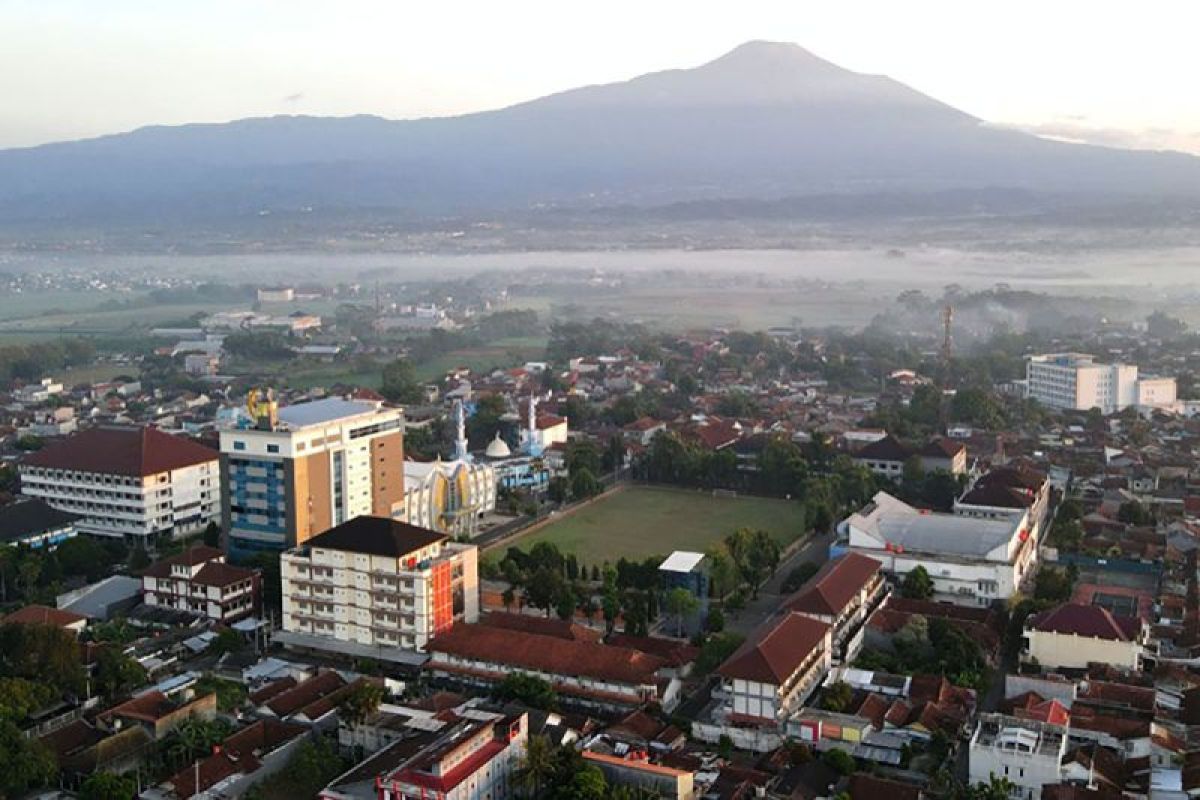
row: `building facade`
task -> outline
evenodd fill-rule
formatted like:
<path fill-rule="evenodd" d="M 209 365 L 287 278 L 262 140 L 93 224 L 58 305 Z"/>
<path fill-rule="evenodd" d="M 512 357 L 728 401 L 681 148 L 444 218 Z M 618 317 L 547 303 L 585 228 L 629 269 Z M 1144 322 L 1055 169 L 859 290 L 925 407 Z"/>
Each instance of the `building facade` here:
<path fill-rule="evenodd" d="M 463 403 L 456 401 L 454 406 L 457 435 L 453 460 L 448 461 L 418 462 L 406 461 L 404 465 L 405 483 L 405 518 L 410 524 L 456 536 L 472 536 L 477 532 L 479 521 L 496 508 L 497 471 L 487 462 L 476 462 L 468 451 Z"/>
<path fill-rule="evenodd" d="M 992 776 L 1008 779 L 1015 787 L 1013 797 L 1031 800 L 1042 797 L 1042 786 L 1059 783 L 1062 763 L 1068 747 L 1068 728 L 1059 725 L 990 713 L 981 717 L 969 744 L 969 781 L 971 785 L 989 782 Z"/>
<path fill-rule="evenodd" d="M 396 648 L 408 651 L 422 650 L 430 639 L 459 621 L 474 622 L 478 617 L 477 549 L 472 545 L 451 542 L 447 535 L 383 517 L 359 516 L 321 534 L 281 555 L 283 629 L 292 644 L 336 651 L 357 652 L 358 648 Z"/>
<path fill-rule="evenodd" d="M 784 726 L 789 718 L 798 711 L 832 668 L 832 629 L 830 625 L 795 612 L 786 612 L 765 622 L 717 669 L 722 680 L 721 691 L 725 721 L 736 725 Z"/>
<path fill-rule="evenodd" d="M 1138 619 L 1115 616 L 1107 609 L 1092 605 L 1066 603 L 1027 619 L 1024 635 L 1022 657 L 1048 669 L 1086 669 L 1092 663 L 1107 664 L 1117 668 L 1136 671 L 1140 669 L 1147 636 L 1146 626 Z"/>
<path fill-rule="evenodd" d="M 831 639 L 835 659 L 840 663 L 851 662 L 861 649 L 864 638 L 864 627 L 871 614 L 884 603 L 889 593 L 888 586 L 881 573 L 881 564 L 878 560 L 853 552 L 829 562 L 785 602 L 785 608 L 832 626 Z"/>
<path fill-rule="evenodd" d="M 220 486 L 218 453 L 184 437 L 171 435 L 151 427 L 101 426 L 78 433 L 28 456 L 19 468 L 22 494 L 40 499 L 57 509 L 78 515 L 76 527 L 79 532 L 137 541 L 160 535 L 184 535 L 203 529 L 208 523 L 220 520 Z"/>
<path fill-rule="evenodd" d="M 142 573 L 142 599 L 146 606 L 168 608 L 223 624 L 227 624 L 255 614 L 259 608 L 260 592 L 260 576 L 255 570 L 226 564 L 223 551 L 205 546 L 194 546 L 175 556 L 155 562 Z"/>
<path fill-rule="evenodd" d="M 1026 395 L 1051 408 L 1071 410 L 1087 410 L 1098 407 L 1104 414 L 1111 414 L 1132 406 L 1166 406 L 1174 403 L 1176 399 L 1174 378 L 1139 378 L 1137 365 L 1098 363 L 1092 355 L 1077 353 L 1056 353 L 1031 356 L 1027 362 L 1026 377 Z"/>
<path fill-rule="evenodd" d="M 403 415 L 400 409 L 385 407 L 382 402 L 330 398 L 276 409 L 270 398 L 252 401 L 249 422 L 220 434 L 223 517 L 230 552 L 280 551 L 297 546 L 333 527 L 361 515 L 404 519 Z"/>

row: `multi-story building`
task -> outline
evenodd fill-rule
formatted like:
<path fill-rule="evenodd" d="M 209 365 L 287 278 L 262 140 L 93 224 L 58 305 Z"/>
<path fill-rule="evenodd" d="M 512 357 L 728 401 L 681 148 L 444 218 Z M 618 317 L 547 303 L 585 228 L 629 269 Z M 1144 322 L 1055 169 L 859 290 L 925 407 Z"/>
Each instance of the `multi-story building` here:
<path fill-rule="evenodd" d="M 1176 401 L 1175 382 L 1173 378 L 1139 378 L 1137 365 L 1098 363 L 1092 355 L 1077 353 L 1056 353 L 1028 357 L 1026 373 L 1026 395 L 1051 408 L 1074 410 L 1098 408 L 1105 414 L 1110 414 L 1132 406 L 1168 406 Z"/>
<path fill-rule="evenodd" d="M 508 800 L 519 795 L 516 775 L 524 756 L 529 734 L 527 714 L 499 715 L 474 710 L 471 715 L 436 729 L 433 721 L 407 731 L 406 735 L 336 779 L 319 793 L 320 800 L 413 800 L 420 798 L 447 800 Z"/>
<path fill-rule="evenodd" d="M 276 639 L 293 646 L 389 658 L 386 649 L 410 651 L 421 650 L 432 637 L 461 621 L 474 622 L 478 617 L 477 549 L 472 545 L 451 542 L 447 535 L 383 517 L 359 516 L 310 539 L 281 555 L 283 631 Z M 390 656 L 403 659 L 399 652 Z"/>
<path fill-rule="evenodd" d="M 173 609 L 216 622 L 226 624 L 254 614 L 259 606 L 260 578 L 256 570 L 225 564 L 225 554 L 220 550 L 202 545 L 191 547 L 179 554 L 154 563 L 142 573 L 142 596 L 144 605 Z"/>
<path fill-rule="evenodd" d="M 372 401 L 329 398 L 276 409 L 273 401 L 254 402 L 251 412 L 253 419 L 250 425 L 220 432 L 223 519 L 230 552 L 280 551 L 303 544 L 314 536 L 361 515 L 404 519 L 403 411 Z"/>
<path fill-rule="evenodd" d="M 850 662 L 861 649 L 866 621 L 888 596 L 888 587 L 881 573 L 881 565 L 878 560 L 853 552 L 829 562 L 800 589 L 786 601 L 784 607 L 832 626 L 832 642 L 835 658 L 842 662 Z"/>
<path fill-rule="evenodd" d="M 1033 800 L 1042 796 L 1042 787 L 1060 782 L 1061 767 L 1068 745 L 1068 729 L 1060 725 L 996 714 L 989 714 L 981 717 L 969 744 L 969 781 L 971 785 L 989 782 L 992 776 L 1008 779 L 1015 787 L 1012 797 Z"/>
<path fill-rule="evenodd" d="M 219 519 L 219 460 L 216 452 L 185 437 L 168 434 L 152 427 L 101 426 L 70 436 L 26 457 L 20 467 L 22 494 L 41 499 L 53 507 L 80 516 L 75 526 L 79 532 L 137 540 L 164 534 L 182 535 L 194 532 Z"/>
<path fill-rule="evenodd" d="M 784 612 L 766 621 L 717 669 L 722 681 L 721 694 L 724 698 L 723 715 L 729 724 L 774 727 L 783 727 L 827 675 L 832 665 L 832 629 L 830 625 L 798 613 Z"/>
<path fill-rule="evenodd" d="M 437 460 L 430 462 L 405 461 L 404 465 L 405 481 L 405 518 L 410 524 L 456 536 L 470 536 L 475 534 L 480 520 L 495 509 L 497 490 L 496 470 L 487 462 L 478 462 L 469 454 L 465 423 L 465 411 L 461 401 L 455 401 L 454 412 L 457 434 L 453 458 L 448 461 Z"/>
<path fill-rule="evenodd" d="M 1028 509 L 1012 509 L 1005 515 L 977 517 L 960 514 L 933 513 L 915 508 L 884 492 L 878 492 L 868 505 L 839 524 L 840 546 L 880 561 L 883 570 L 900 580 L 917 567 L 923 567 L 932 580 L 936 599 L 968 605 L 986 606 L 995 601 L 1008 599 L 1030 578 L 1037 563 L 1037 534 L 1031 530 Z"/>

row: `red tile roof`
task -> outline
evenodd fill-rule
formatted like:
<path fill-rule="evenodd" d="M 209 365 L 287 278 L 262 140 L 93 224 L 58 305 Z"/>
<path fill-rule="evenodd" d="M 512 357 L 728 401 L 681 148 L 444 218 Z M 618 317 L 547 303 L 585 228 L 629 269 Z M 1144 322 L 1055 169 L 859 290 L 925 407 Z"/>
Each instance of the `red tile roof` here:
<path fill-rule="evenodd" d="M 789 612 L 767 621 L 719 667 L 718 672 L 724 677 L 779 685 L 785 682 L 809 655 L 824 644 L 824 640 L 830 629 L 829 625 L 797 613 Z"/>
<path fill-rule="evenodd" d="M 922 793 L 919 787 L 912 785 L 859 773 L 852 776 L 848 788 L 849 796 L 857 800 L 920 800 Z"/>
<path fill-rule="evenodd" d="M 219 562 L 211 562 L 202 567 L 192 579 L 193 583 L 210 586 L 223 587 L 249 580 L 255 575 L 254 570 Z"/>
<path fill-rule="evenodd" d="M 913 455 L 913 451 L 889 434 L 883 438 L 867 444 L 856 452 L 853 457 L 857 460 L 903 462 Z"/>
<path fill-rule="evenodd" d="M 301 710 L 307 706 L 343 687 L 346 683 L 337 672 L 330 670 L 320 673 L 296 686 L 277 695 L 266 702 L 266 707 L 279 717 L 286 717 Z"/>
<path fill-rule="evenodd" d="M 635 650 L 593 642 L 564 639 L 513 630 L 501 629 L 479 624 L 459 623 L 430 641 L 425 649 L 432 653 L 442 653 L 484 663 L 501 664 L 517 669 L 530 669 L 554 675 L 580 676 L 636 685 L 654 685 L 656 672 L 667 664 L 663 659 Z"/>
<path fill-rule="evenodd" d="M 45 625 L 64 628 L 86 622 L 87 618 L 76 613 L 46 606 L 33 604 L 26 606 L 4 617 L 1 623 L 5 624 Z"/>
<path fill-rule="evenodd" d="M 138 477 L 147 476 L 217 460 L 219 453 L 185 437 L 168 434 L 152 427 L 131 428 L 102 426 L 83 431 L 53 444 L 26 457 L 23 463 L 47 468 Z"/>
<path fill-rule="evenodd" d="M 193 545 L 178 554 L 158 560 L 140 573 L 145 576 L 157 578 L 167 578 L 171 576 L 171 566 L 179 564 L 190 566 L 197 566 L 218 559 L 223 560 L 225 554 L 221 550 L 204 545 Z"/>
<path fill-rule="evenodd" d="M 493 612 L 483 616 L 478 623 L 491 627 L 528 633 L 575 641 L 599 641 L 602 637 L 601 632 L 582 625 L 559 619 L 502 612 Z"/>
<path fill-rule="evenodd" d="M 1039 614 L 1031 620 L 1031 627 L 1037 631 L 1076 635 L 1113 641 L 1135 641 L 1141 625 L 1136 619 L 1117 618 L 1107 610 L 1096 606 L 1072 603 L 1066 603 Z"/>
<path fill-rule="evenodd" d="M 857 553 L 849 553 L 842 557 L 826 563 L 806 584 L 785 602 L 785 608 L 797 612 L 821 615 L 836 616 L 842 612 L 855 596 L 877 577 L 882 564 L 873 558 Z"/>

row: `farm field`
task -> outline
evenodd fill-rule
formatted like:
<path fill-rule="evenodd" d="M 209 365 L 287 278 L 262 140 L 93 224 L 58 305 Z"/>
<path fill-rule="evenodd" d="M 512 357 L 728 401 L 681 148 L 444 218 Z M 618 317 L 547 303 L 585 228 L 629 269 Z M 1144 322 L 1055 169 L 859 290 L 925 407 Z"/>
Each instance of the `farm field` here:
<path fill-rule="evenodd" d="M 654 555 L 666 555 L 675 550 L 703 551 L 739 527 L 766 529 L 783 547 L 794 541 L 804 533 L 804 508 L 801 504 L 784 500 L 753 497 L 716 497 L 702 491 L 649 487 L 630 487 L 598 501 L 511 543 L 525 550 L 542 541 L 552 542 L 564 553 L 574 553 L 582 564 L 589 565 L 625 558 L 641 559 Z"/>

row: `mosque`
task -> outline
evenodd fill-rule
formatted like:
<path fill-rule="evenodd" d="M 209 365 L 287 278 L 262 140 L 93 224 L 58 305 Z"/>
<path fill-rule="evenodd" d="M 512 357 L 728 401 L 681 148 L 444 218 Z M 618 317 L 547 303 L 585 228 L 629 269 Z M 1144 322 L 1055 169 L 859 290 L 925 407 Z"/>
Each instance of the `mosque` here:
<path fill-rule="evenodd" d="M 490 463 L 475 462 L 468 450 L 464 409 L 461 401 L 455 401 L 456 438 L 453 459 L 444 461 L 439 458 L 431 462 L 404 461 L 406 518 L 409 524 L 441 532 L 454 537 L 472 537 L 477 532 L 480 519 L 495 509 L 498 480 L 497 471 Z"/>

